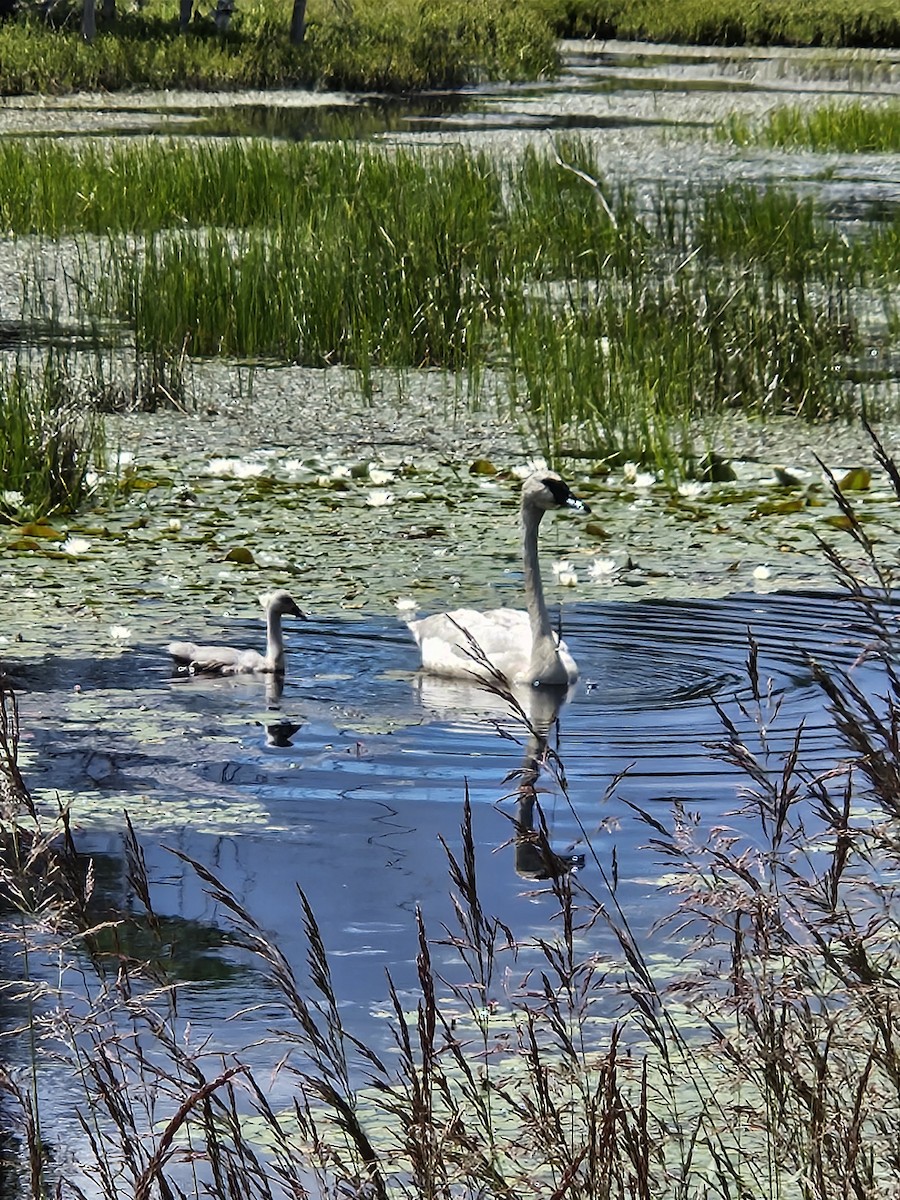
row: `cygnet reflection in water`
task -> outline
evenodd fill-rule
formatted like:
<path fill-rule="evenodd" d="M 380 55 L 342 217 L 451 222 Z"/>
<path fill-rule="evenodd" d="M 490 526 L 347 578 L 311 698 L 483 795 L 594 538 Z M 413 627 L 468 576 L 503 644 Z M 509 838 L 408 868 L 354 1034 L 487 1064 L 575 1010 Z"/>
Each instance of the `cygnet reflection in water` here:
<path fill-rule="evenodd" d="M 266 614 L 267 636 L 265 655 L 254 649 L 241 649 L 224 646 L 209 646 L 186 642 L 173 642 L 168 645 L 168 651 L 180 669 L 191 674 L 235 675 L 240 674 L 283 674 L 285 667 L 285 649 L 281 621 L 282 615 L 290 615 L 306 620 L 306 616 L 286 590 L 279 590 L 259 597 Z"/>
<path fill-rule="evenodd" d="M 567 508 L 590 513 L 590 508 L 573 494 L 561 476 L 549 470 L 532 475 L 523 483 L 520 510 L 523 568 L 526 611 L 503 608 L 485 611 L 459 609 L 407 622 L 421 649 L 423 671 L 448 678 L 492 680 L 564 688 L 578 678 L 578 667 L 564 642 L 553 631 L 543 592 L 538 553 L 538 529 L 545 513 L 554 509 Z"/>
<path fill-rule="evenodd" d="M 296 722 L 284 719 L 278 722 L 266 725 L 266 744 L 274 748 L 286 749 L 293 745 L 293 736 L 303 728 L 303 722 Z"/>

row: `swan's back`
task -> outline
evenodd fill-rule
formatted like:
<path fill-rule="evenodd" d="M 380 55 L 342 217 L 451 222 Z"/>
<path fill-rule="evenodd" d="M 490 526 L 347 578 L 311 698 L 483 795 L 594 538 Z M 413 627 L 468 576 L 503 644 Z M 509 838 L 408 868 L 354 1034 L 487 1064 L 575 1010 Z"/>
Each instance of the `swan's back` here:
<path fill-rule="evenodd" d="M 168 652 L 179 665 L 187 667 L 194 673 L 236 674 L 272 670 L 264 656 L 254 649 L 243 650 L 222 646 L 206 646 L 182 642 L 174 642 L 167 645 Z"/>
<path fill-rule="evenodd" d="M 532 633 L 528 613 L 519 610 L 501 608 L 482 612 L 471 609 L 460 609 L 434 615 L 407 623 L 421 650 L 422 667 L 426 672 L 448 678 L 471 680 L 475 677 L 490 680 L 500 676 L 512 683 L 531 683 L 530 672 L 532 648 Z M 578 669 L 564 641 L 555 636 L 555 645 L 571 684 L 577 679 Z"/>

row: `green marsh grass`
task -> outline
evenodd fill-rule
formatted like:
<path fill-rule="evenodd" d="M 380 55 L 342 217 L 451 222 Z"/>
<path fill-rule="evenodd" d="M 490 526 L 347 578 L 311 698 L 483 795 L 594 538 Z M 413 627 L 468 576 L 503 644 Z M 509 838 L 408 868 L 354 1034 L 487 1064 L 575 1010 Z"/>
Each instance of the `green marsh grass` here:
<path fill-rule="evenodd" d="M 64 359 L 52 354 L 42 366 L 20 362 L 0 367 L 0 477 L 4 482 L 0 498 L 0 521 L 30 520 L 51 514 L 75 511 L 88 495 L 87 477 L 91 467 L 102 460 L 104 444 L 102 423 L 91 412 L 79 382 Z"/>
<path fill-rule="evenodd" d="M 648 0 L 529 0 L 553 26 L 559 36 L 636 39 L 658 42 L 719 45 L 788 45 L 822 47 L 897 47 L 900 43 L 900 15 L 893 0 L 821 0 L 814 4 L 798 0 L 760 0 L 750 6 L 733 0 L 668 0 L 664 5 Z"/>
<path fill-rule="evenodd" d="M 58 93 L 76 91 L 116 91 L 130 88 L 224 90 L 302 86 L 388 91 L 457 86 L 485 79 L 527 79 L 557 72 L 559 59 L 550 27 L 530 8 L 519 4 L 494 5 L 488 0 L 441 0 L 425 5 L 393 0 L 388 3 L 363 0 L 347 6 L 315 1 L 309 5 L 307 37 L 301 46 L 289 45 L 290 3 L 240 5 L 228 33 L 219 35 L 210 21 L 198 17 L 183 34 L 179 32 L 177 6 L 153 2 L 135 11 L 121 11 L 112 27 L 99 22 L 99 34 L 89 46 L 81 38 L 77 11 L 67 14 L 62 4 L 55 9 L 55 28 L 30 15 L 0 23 L 0 91 L 7 94 Z"/>
<path fill-rule="evenodd" d="M 295 897 L 306 941 L 306 963 L 293 963 L 208 865 L 177 855 L 214 901 L 225 938 L 249 957 L 279 1051 L 280 1105 L 263 1078 L 217 1029 L 214 1048 L 179 1016 L 178 993 L 193 985 L 176 977 L 134 829 L 125 828 L 128 910 L 99 915 L 91 900 L 92 881 L 68 824 L 43 825 L 16 760 L 20 737 L 14 696 L 0 693 L 0 883 L 5 909 L 0 953 L 17 955 L 16 1011 L 31 1042 L 22 1067 L 0 1066 L 5 1126 L 20 1138 L 10 1152 L 21 1195 L 75 1197 L 84 1184 L 106 1200 L 132 1195 L 416 1197 L 619 1196 L 656 1200 L 689 1196 L 889 1199 L 895 1191 L 900 1066 L 895 1037 L 898 961 L 896 877 L 900 863 L 896 824 L 900 768 L 894 568 L 880 560 L 849 500 L 833 485 L 847 525 L 850 553 L 824 547 L 849 600 L 848 616 L 887 679 L 879 695 L 862 693 L 851 672 L 812 670 L 831 707 L 833 725 L 815 729 L 815 745 L 830 731 L 839 765 L 825 775 L 804 768 L 805 730 L 787 728 L 750 636 L 744 687 L 720 702 L 721 738 L 709 751 L 730 765 L 742 786 L 724 825 L 717 805 L 711 824 L 700 805 L 627 802 L 628 775 L 611 781 L 605 803 L 616 797 L 647 837 L 638 873 L 653 875 L 670 905 L 663 927 L 674 931 L 665 953 L 655 953 L 623 897 L 609 830 L 593 833 L 586 815 L 573 809 L 588 866 L 572 874 L 551 849 L 543 820 L 534 822 L 529 850 L 558 867 L 529 882 L 553 915 L 535 935 L 520 940 L 482 904 L 477 812 L 465 794 L 458 850 L 447 850 L 453 916 L 435 933 L 422 909 L 410 921 L 417 981 L 406 993 L 387 976 L 378 1046 L 360 1038 L 333 979 L 327 947 L 307 895 Z M 571 803 L 555 731 L 535 728 L 510 696 L 511 731 L 529 749 L 504 801 Z M 77 1082 L 82 1141 L 61 1177 L 56 1150 L 73 1152 L 69 1134 L 44 1107 L 46 1064 L 51 1060 Z M 900 471 L 877 440 L 876 454 L 900 503 Z M 57 987 L 40 976 L 39 961 L 67 964 Z"/>
<path fill-rule="evenodd" d="M 109 272 L 117 310 L 135 326 L 139 345 L 146 350 L 187 344 L 192 353 L 269 357 L 315 365 L 346 361 L 364 369 L 369 364 L 463 368 L 482 343 L 481 329 L 497 308 L 500 286 L 493 241 L 501 222 L 500 179 L 489 171 L 484 160 L 457 155 L 433 164 L 412 156 L 359 155 L 353 159 L 352 180 L 345 179 L 348 155 L 341 151 L 330 159 L 338 174 L 322 172 L 316 193 L 290 198 L 275 227 L 242 231 L 210 230 L 147 238 L 142 255 L 122 256 L 112 245 Z"/>
<path fill-rule="evenodd" d="M 355 368 L 364 389 L 373 367 L 438 367 L 477 378 L 487 367 L 507 372 L 513 405 L 524 395 L 538 431 L 578 427 L 599 458 L 622 455 L 668 470 L 684 451 L 687 426 L 699 417 L 712 429 L 717 415 L 733 411 L 800 414 L 811 419 L 848 414 L 859 399 L 846 387 L 865 344 L 890 350 L 900 254 L 900 221 L 860 223 L 850 237 L 811 199 L 777 187 L 663 188 L 641 199 L 604 180 L 594 149 L 567 139 L 546 152 L 529 151 L 513 165 L 460 149 L 419 151 L 347 145 L 163 144 L 101 148 L 39 145 L 33 157 L 13 142 L 0 148 L 0 212 L 10 228 L 31 233 L 35 222 L 29 187 L 42 197 L 43 236 L 101 234 L 99 255 L 86 240 L 73 276 L 84 322 L 124 321 L 147 361 L 177 361 L 186 353 Z M 874 310 L 882 314 L 876 334 L 867 327 Z"/>
<path fill-rule="evenodd" d="M 716 125 L 717 137 L 740 146 L 765 146 L 789 149 L 808 149 L 819 152 L 858 153 L 897 153 L 900 149 L 900 103 L 890 102 L 875 106 L 858 103 L 840 103 L 833 102 L 812 107 L 784 106 L 776 108 L 760 120 L 753 120 L 741 114 L 733 114 Z"/>

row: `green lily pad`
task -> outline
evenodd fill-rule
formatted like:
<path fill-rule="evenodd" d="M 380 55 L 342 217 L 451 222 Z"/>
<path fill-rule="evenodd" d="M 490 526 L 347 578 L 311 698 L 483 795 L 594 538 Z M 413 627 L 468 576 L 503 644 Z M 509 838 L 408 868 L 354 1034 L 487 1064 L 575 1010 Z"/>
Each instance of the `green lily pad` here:
<path fill-rule="evenodd" d="M 797 497 L 783 500 L 762 501 L 756 505 L 753 511 L 753 515 L 758 516 L 793 513 L 803 510 L 806 506 L 806 498 Z"/>
<path fill-rule="evenodd" d="M 66 535 L 53 527 L 42 522 L 30 522 L 20 527 L 20 534 L 26 538 L 38 538 L 48 540 L 65 541 Z"/>
<path fill-rule="evenodd" d="M 839 486 L 842 491 L 859 490 L 866 490 L 870 487 L 872 478 L 871 471 L 866 468 L 856 467 L 849 470 L 839 481 Z"/>
<path fill-rule="evenodd" d="M 611 536 L 608 530 L 597 522 L 590 521 L 585 524 L 585 531 L 596 539 L 603 541 L 608 540 Z"/>

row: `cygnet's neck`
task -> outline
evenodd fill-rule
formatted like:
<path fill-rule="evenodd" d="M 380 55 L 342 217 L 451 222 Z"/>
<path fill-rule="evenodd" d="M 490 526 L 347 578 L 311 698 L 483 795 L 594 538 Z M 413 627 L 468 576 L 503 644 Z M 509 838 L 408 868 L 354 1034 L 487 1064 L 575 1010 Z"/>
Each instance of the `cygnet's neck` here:
<path fill-rule="evenodd" d="M 523 569 L 526 600 L 532 635 L 531 661 L 529 671 L 531 682 L 555 684 L 567 682 L 566 672 L 559 657 L 549 615 L 544 598 L 538 551 L 538 532 L 543 513 L 542 509 L 524 504 L 521 511 Z"/>
<path fill-rule="evenodd" d="M 274 671 L 283 671 L 285 663 L 285 650 L 282 629 L 281 612 L 271 606 L 267 611 L 267 638 L 266 659 Z"/>

